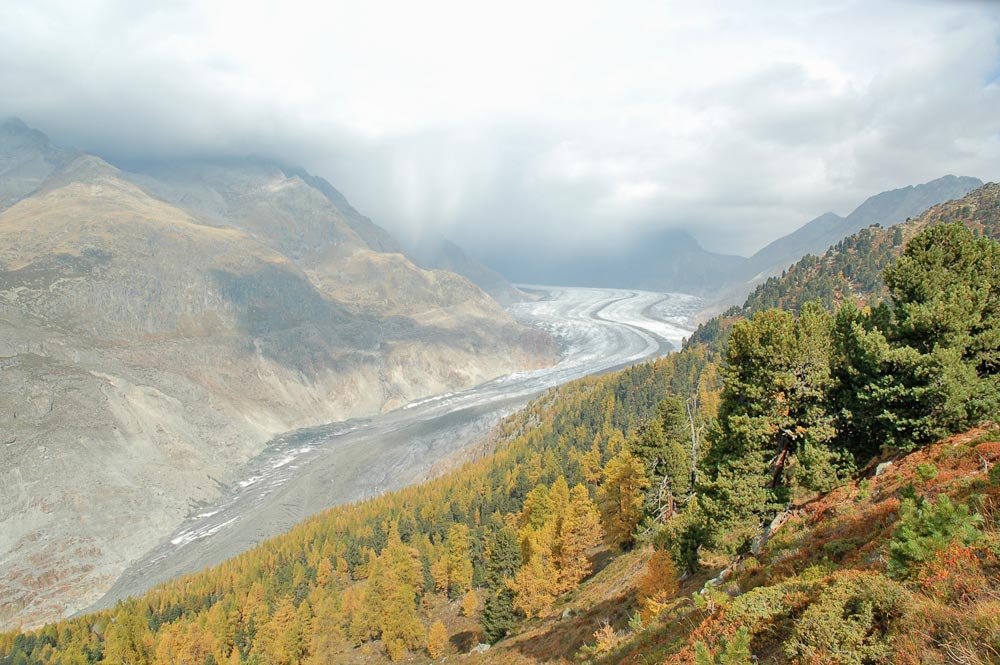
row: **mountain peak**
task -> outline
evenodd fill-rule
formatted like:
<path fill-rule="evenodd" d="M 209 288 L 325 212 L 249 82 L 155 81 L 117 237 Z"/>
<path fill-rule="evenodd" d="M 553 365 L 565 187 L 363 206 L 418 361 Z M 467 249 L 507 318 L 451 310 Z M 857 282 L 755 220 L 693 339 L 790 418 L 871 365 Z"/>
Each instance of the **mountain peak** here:
<path fill-rule="evenodd" d="M 0 119 L 0 131 L 15 133 L 13 132 L 23 132 L 30 131 L 30 129 L 19 117 L 13 116 L 10 116 Z"/>
<path fill-rule="evenodd" d="M 23 122 L 20 118 L 11 116 L 0 120 L 0 155 L 4 154 L 11 147 L 26 145 L 34 145 L 52 148 L 48 137 L 42 132 L 32 128 Z"/>
<path fill-rule="evenodd" d="M 45 134 L 26 125 L 19 117 L 9 117 L 0 120 L 0 211 L 4 210 L 32 192 L 50 175 L 74 153 L 53 146 Z"/>

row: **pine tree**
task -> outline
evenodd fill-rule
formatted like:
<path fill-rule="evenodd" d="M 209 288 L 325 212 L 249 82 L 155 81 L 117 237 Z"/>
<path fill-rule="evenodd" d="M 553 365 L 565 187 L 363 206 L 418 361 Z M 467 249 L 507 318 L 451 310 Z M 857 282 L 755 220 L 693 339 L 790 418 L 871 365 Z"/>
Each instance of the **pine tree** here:
<path fill-rule="evenodd" d="M 970 425 L 995 412 L 1000 401 L 1000 260 L 997 242 L 984 238 L 976 239 L 965 227 L 955 224 L 943 224 L 926 229 L 911 240 L 899 261 L 885 270 L 884 279 L 890 291 L 892 307 L 880 306 L 865 315 L 849 304 L 838 312 L 834 336 L 834 377 L 837 382 L 831 398 L 837 415 L 838 443 L 850 449 L 863 462 L 883 448 L 911 449 Z"/>
<path fill-rule="evenodd" d="M 642 460 L 646 468 L 651 490 L 647 495 L 645 511 L 648 516 L 661 521 L 669 517 L 684 504 L 691 489 L 690 432 L 684 405 L 680 398 L 668 398 L 659 404 L 657 416 L 641 426 L 637 434 L 628 441 L 629 449 Z"/>
<path fill-rule="evenodd" d="M 507 580 L 513 580 L 522 564 L 520 548 L 516 535 L 510 528 L 500 525 L 496 525 L 487 543 L 484 581 L 487 588 L 487 594 L 480 620 L 486 640 L 492 644 L 503 638 L 516 624 L 516 615 L 514 605 L 514 594 L 507 584 Z"/>
<path fill-rule="evenodd" d="M 928 427 L 918 443 L 923 443 L 950 431 L 967 426 L 994 412 L 998 405 L 998 374 L 1000 370 L 1000 245 L 987 238 L 977 238 L 963 225 L 955 223 L 930 227 L 912 239 L 896 264 L 886 269 L 884 277 L 892 298 L 893 319 L 889 337 L 894 346 L 912 349 L 915 376 L 911 381 L 916 389 L 925 388 L 920 400 L 926 411 L 932 412 L 939 428 Z"/>
<path fill-rule="evenodd" d="M 746 551 L 761 522 L 788 503 L 792 484 L 788 469 L 797 452 L 808 446 L 828 447 L 836 432 L 827 399 L 832 387 L 830 360 L 832 319 L 818 303 L 806 303 L 798 319 L 786 311 L 770 310 L 756 314 L 751 320 L 737 323 L 732 329 L 726 356 L 726 367 L 717 428 L 711 434 L 711 448 L 705 462 L 707 473 L 701 489 L 702 507 L 708 521 L 708 533 L 717 539 L 715 544 L 737 551 Z"/>

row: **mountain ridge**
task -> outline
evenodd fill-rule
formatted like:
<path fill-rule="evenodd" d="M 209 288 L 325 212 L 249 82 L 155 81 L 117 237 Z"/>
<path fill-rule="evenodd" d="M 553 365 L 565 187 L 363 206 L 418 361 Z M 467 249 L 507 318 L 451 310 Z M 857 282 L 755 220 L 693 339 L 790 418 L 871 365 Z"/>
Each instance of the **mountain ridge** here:
<path fill-rule="evenodd" d="M 946 175 L 928 182 L 885 191 L 869 197 L 844 218 L 829 211 L 812 220 L 793 232 L 773 241 L 747 259 L 740 272 L 751 284 L 776 274 L 804 255 L 823 252 L 838 241 L 870 225 L 878 223 L 886 227 L 902 222 L 909 217 L 918 215 L 931 206 L 944 201 L 960 197 L 984 183 L 977 178 L 962 176 Z"/>

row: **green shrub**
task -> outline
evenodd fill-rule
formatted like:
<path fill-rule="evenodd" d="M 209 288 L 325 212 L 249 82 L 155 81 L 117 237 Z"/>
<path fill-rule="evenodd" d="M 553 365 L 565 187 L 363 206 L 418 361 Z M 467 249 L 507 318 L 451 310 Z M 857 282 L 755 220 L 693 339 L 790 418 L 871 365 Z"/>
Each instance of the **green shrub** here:
<path fill-rule="evenodd" d="M 835 576 L 804 611 L 784 647 L 787 657 L 802 662 L 818 662 L 842 665 L 857 665 L 878 661 L 889 656 L 891 634 L 896 622 L 902 614 L 907 592 L 903 586 L 877 573 L 853 576 L 847 575 Z"/>
<path fill-rule="evenodd" d="M 754 661 L 750 648 L 750 636 L 746 627 L 742 627 L 733 637 L 727 640 L 722 640 L 714 655 L 704 642 L 695 643 L 695 665 L 749 665 Z"/>
<path fill-rule="evenodd" d="M 916 466 L 916 473 L 921 480 L 925 482 L 929 481 L 937 477 L 938 473 L 938 469 L 936 465 L 932 463 L 921 463 Z"/>
<path fill-rule="evenodd" d="M 840 561 L 847 554 L 856 550 L 864 544 L 861 538 L 847 538 L 829 541 L 822 546 L 823 553 L 835 562 Z"/>
<path fill-rule="evenodd" d="M 899 522 L 890 541 L 888 567 L 890 574 L 899 579 L 914 576 L 919 565 L 928 560 L 936 553 L 956 541 L 964 545 L 969 545 L 981 539 L 982 535 L 978 527 L 982 522 L 981 516 L 972 513 L 967 505 L 954 503 L 943 493 L 934 504 L 923 499 L 904 499 L 901 505 Z"/>
<path fill-rule="evenodd" d="M 992 486 L 996 486 L 1000 485 L 1000 463 L 994 462 L 989 470 L 988 475 L 989 481 Z"/>

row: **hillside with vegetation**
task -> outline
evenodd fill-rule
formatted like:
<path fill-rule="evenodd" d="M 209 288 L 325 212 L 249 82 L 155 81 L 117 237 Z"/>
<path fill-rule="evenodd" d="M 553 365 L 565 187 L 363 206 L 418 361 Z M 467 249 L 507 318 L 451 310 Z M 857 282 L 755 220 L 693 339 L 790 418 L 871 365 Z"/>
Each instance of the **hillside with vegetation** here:
<path fill-rule="evenodd" d="M 833 301 L 738 312 L 716 325 L 729 332 L 652 363 L 572 383 L 550 392 L 500 426 L 492 453 L 429 483 L 316 516 L 290 532 L 214 569 L 173 581 L 110 610 L 0 637 L 0 663 L 247 663 L 425 662 L 447 656 L 450 662 L 745 663 L 986 663 L 1000 660 L 1000 466 L 1000 435 L 993 424 L 1000 397 L 1000 245 L 995 240 L 997 186 L 987 186 L 966 198 L 969 208 L 937 208 L 899 231 L 871 232 L 871 245 L 853 244 L 850 254 L 866 266 L 875 251 L 891 256 L 879 274 L 884 301 L 872 289 L 863 301 L 852 277 Z M 835 263 L 833 256 L 808 268 L 818 275 Z"/>
<path fill-rule="evenodd" d="M 902 252 L 908 240 L 927 227 L 946 222 L 960 222 L 976 234 L 996 239 L 1000 237 L 1000 184 L 990 182 L 960 198 L 933 206 L 919 216 L 888 228 L 873 225 L 863 229 L 835 244 L 821 256 L 806 255 L 778 276 L 773 276 L 758 286 L 741 307 L 733 307 L 722 315 L 703 324 L 691 337 L 691 344 L 710 344 L 719 349 L 726 332 L 734 321 L 771 308 L 778 308 L 797 312 L 806 302 L 818 301 L 831 311 L 845 301 L 854 301 L 861 305 L 880 302 L 887 296 L 882 273 Z"/>
<path fill-rule="evenodd" d="M 768 278 L 778 275 L 791 264 L 807 254 L 817 255 L 846 238 L 872 225 L 887 227 L 904 222 L 911 217 L 917 217 L 935 204 L 959 198 L 984 184 L 976 178 L 948 175 L 926 183 L 883 192 L 869 198 L 845 217 L 828 212 L 807 223 L 793 232 L 774 241 L 747 259 L 738 270 L 739 286 L 732 295 L 734 299 L 748 295 L 754 287 Z"/>

